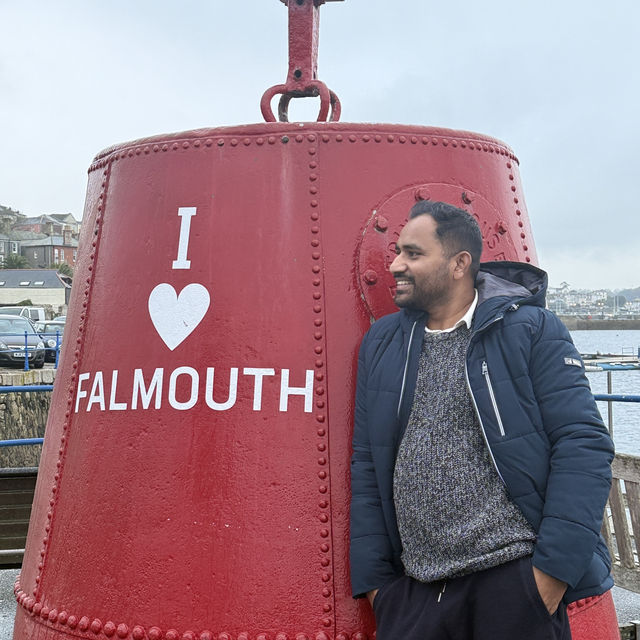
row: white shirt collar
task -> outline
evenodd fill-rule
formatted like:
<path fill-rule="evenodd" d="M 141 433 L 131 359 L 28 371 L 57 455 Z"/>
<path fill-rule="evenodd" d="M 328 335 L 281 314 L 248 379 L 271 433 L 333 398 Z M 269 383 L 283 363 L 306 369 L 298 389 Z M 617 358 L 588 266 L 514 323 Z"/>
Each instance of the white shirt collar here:
<path fill-rule="evenodd" d="M 430 333 L 442 333 L 451 332 L 465 324 L 470 329 L 472 321 L 478 301 L 478 292 L 476 288 L 474 299 L 473 301 L 465 313 L 452 327 L 445 329 L 430 329 L 425 325 L 425 332 Z"/>

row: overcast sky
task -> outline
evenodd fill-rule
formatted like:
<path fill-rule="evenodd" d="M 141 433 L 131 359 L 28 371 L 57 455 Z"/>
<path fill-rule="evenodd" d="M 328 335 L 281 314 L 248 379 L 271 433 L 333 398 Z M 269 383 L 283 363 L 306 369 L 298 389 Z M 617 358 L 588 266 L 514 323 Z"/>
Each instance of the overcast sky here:
<path fill-rule="evenodd" d="M 541 266 L 549 271 L 552 286 L 565 281 L 578 288 L 618 288 L 640 286 L 640 86 L 638 81 L 640 4 L 637 0 L 519 0 L 346 0 L 326 3 L 321 10 L 319 77 L 341 96 L 343 122 L 381 122 L 441 126 L 474 131 L 503 139 L 517 154 Z M 81 218 L 89 163 L 100 150 L 113 144 L 149 135 L 206 127 L 261 122 L 259 99 L 266 88 L 284 81 L 287 69 L 287 10 L 279 0 L 0 0 L 0 203 L 29 215 L 70 212 Z M 316 105 L 294 100 L 290 110 L 291 119 L 315 119 Z"/>

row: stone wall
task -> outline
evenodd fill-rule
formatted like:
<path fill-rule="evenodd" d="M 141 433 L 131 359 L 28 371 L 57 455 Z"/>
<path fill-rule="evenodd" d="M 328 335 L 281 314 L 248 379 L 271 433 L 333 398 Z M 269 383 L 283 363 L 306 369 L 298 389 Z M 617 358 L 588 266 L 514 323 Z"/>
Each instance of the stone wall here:
<path fill-rule="evenodd" d="M 22 392 L 2 393 L 2 387 L 6 386 L 31 385 L 46 385 L 54 383 L 55 369 L 47 369 L 24 371 L 17 371 L 0 368 L 0 440 L 28 438 L 42 438 L 44 434 L 50 402 L 51 392 Z M 23 446 L 0 447 L 0 467 L 27 467 L 38 466 L 42 445 L 21 445 Z"/>

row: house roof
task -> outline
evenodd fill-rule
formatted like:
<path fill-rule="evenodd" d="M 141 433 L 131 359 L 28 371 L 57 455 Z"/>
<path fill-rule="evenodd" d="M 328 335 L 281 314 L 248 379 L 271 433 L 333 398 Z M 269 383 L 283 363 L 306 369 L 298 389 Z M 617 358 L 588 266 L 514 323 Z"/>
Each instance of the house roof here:
<path fill-rule="evenodd" d="M 0 269 L 0 290 L 9 288 L 30 289 L 49 289 L 53 288 L 58 289 L 68 287 L 59 277 L 56 270 L 52 269 Z M 20 284 L 28 282 L 30 284 Z"/>
<path fill-rule="evenodd" d="M 65 244 L 63 236 L 45 236 L 38 239 L 24 240 L 19 243 L 23 247 L 55 246 L 78 248 L 78 241 L 72 238 L 71 238 Z"/>

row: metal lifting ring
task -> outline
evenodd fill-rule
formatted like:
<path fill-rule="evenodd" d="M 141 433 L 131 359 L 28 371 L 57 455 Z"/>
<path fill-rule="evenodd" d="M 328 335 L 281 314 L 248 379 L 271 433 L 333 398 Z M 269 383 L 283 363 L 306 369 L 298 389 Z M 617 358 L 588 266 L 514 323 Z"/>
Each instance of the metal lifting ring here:
<path fill-rule="evenodd" d="M 302 90 L 291 90 L 285 85 L 277 85 L 267 90 L 263 95 L 260 105 L 262 114 L 266 122 L 275 122 L 276 118 L 271 107 L 271 101 L 275 95 L 282 94 L 278 106 L 278 122 L 289 122 L 288 115 L 288 107 L 292 98 L 311 97 L 320 96 L 321 102 L 319 113 L 317 118 L 317 122 L 336 121 L 340 120 L 341 104 L 338 96 L 323 83 L 315 80 Z"/>

